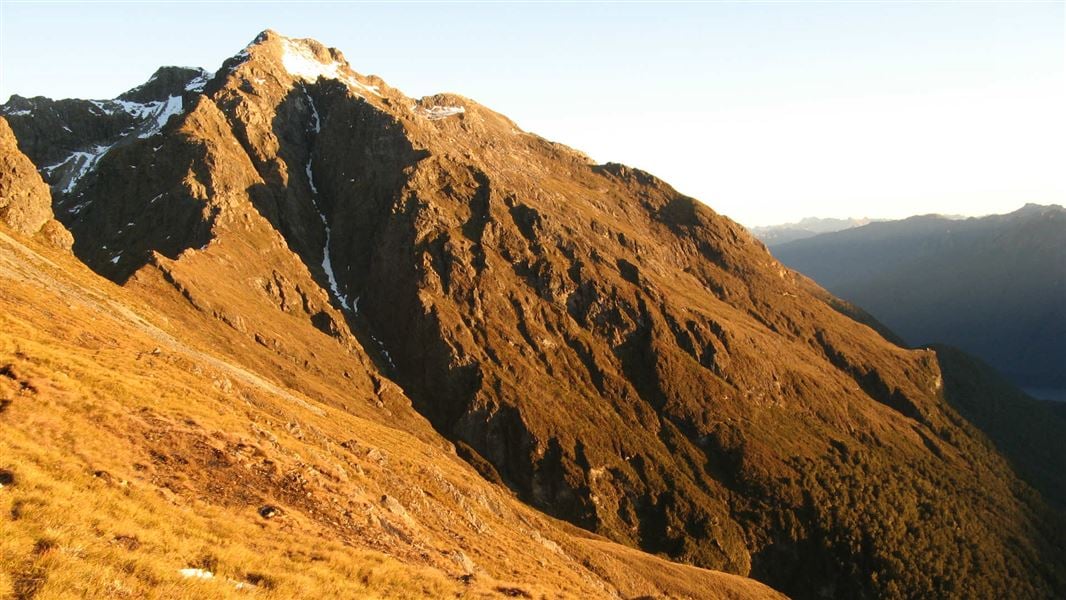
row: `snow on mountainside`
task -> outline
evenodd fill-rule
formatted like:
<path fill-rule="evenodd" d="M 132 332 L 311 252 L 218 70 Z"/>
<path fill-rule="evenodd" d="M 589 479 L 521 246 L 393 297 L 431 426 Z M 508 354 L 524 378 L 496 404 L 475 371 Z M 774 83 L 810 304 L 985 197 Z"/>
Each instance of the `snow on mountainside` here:
<path fill-rule="evenodd" d="M 282 63 L 288 73 L 309 82 L 316 82 L 320 77 L 340 81 L 354 89 L 355 93 L 360 94 L 364 91 L 380 96 L 380 92 L 376 86 L 361 83 L 342 58 L 321 56 L 326 51 L 319 43 L 306 40 L 295 40 L 286 38 L 282 43 L 283 47 Z"/>
<path fill-rule="evenodd" d="M 95 171 L 101 160 L 110 152 L 135 140 L 149 138 L 158 134 L 172 117 L 183 112 L 187 96 L 201 93 L 212 74 L 204 70 L 167 67 L 159 70 L 145 83 L 111 100 L 65 100 L 56 102 L 45 98 L 24 98 L 16 96 L 0 107 L 0 112 L 25 139 L 27 129 L 32 131 L 34 142 L 27 144 L 26 153 L 40 165 L 41 174 L 57 196 L 57 208 L 62 212 L 78 213 L 86 207 L 77 200 L 77 188 L 84 179 Z M 39 154 L 46 146 L 51 154 L 46 157 Z"/>

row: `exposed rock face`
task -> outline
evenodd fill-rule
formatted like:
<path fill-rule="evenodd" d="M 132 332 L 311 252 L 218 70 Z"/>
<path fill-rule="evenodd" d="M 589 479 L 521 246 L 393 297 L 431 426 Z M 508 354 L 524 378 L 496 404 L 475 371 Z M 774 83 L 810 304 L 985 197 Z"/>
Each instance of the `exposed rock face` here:
<path fill-rule="evenodd" d="M 57 246 L 70 249 L 73 241 L 69 232 L 53 218 L 50 191 L 37 172 L 35 166 L 20 150 L 16 139 L 6 120 L 0 117 L 0 221 L 20 233 L 31 236 L 37 234 Z"/>
<path fill-rule="evenodd" d="M 940 365 L 933 351 L 906 351 L 837 311 L 826 293 L 781 265 L 741 227 L 644 172 L 615 164 L 597 165 L 577 152 L 522 131 L 509 119 L 450 93 L 413 101 L 376 78 L 354 74 L 337 50 L 266 31 L 199 90 L 182 95 L 182 113 L 146 137 L 126 135 L 62 193 L 63 217 L 79 241 L 74 250 L 93 269 L 134 289 L 152 289 L 163 280 L 197 309 L 279 353 L 313 365 L 314 353 L 276 332 L 278 311 L 340 340 L 365 361 L 366 373 L 353 374 L 384 390 L 394 383 L 485 478 L 506 483 L 531 505 L 626 544 L 695 564 L 752 576 L 795 596 L 1050 596 L 1064 591 L 1063 530 L 1058 516 L 942 397 Z M 63 161 L 63 151 L 44 140 L 34 144 L 36 156 Z M 114 114 L 84 121 L 105 131 Z"/>

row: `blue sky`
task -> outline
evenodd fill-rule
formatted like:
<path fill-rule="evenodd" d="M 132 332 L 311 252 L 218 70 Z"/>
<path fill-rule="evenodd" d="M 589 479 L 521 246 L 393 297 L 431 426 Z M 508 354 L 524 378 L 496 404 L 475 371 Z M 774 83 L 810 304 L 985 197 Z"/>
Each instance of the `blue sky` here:
<path fill-rule="evenodd" d="M 588 152 L 595 160 L 624 162 L 652 172 L 723 213 L 751 226 L 789 221 L 806 216 L 899 217 L 921 213 L 985 214 L 1012 210 L 1027 202 L 1066 203 L 1066 44 L 1063 2 L 907 2 L 511 3 L 20 3 L 0 1 L 0 95 L 107 98 L 143 82 L 161 64 L 216 67 L 268 26 L 292 37 L 312 37 L 342 50 L 356 71 L 376 74 L 413 97 L 444 91 L 459 92 L 509 116 L 526 129 Z"/>

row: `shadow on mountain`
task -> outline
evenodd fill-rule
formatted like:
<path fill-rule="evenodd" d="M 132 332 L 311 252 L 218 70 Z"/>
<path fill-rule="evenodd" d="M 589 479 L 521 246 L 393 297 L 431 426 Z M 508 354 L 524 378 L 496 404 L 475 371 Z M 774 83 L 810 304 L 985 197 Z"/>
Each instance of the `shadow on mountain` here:
<path fill-rule="evenodd" d="M 383 333 L 374 323 L 383 303 L 366 302 L 363 297 L 372 264 L 391 256 L 380 251 L 387 229 L 395 229 L 393 210 L 402 200 L 408 171 L 429 154 L 412 146 L 401 124 L 363 100 L 352 98 L 347 87 L 335 81 L 323 80 L 295 87 L 278 104 L 271 128 L 278 141 L 278 160 L 255 165 L 265 183 L 247 189 L 253 207 L 279 231 L 290 249 L 299 257 L 322 289 L 342 311 L 353 334 L 384 374 L 396 379 L 397 363 L 382 341 Z M 398 382 L 424 413 L 426 404 L 409 383 Z M 253 145 L 239 125 L 234 131 L 246 149 Z M 418 294 L 413 288 L 400 307 Z M 389 304 L 389 314 L 400 312 L 398 306 Z M 407 266 L 393 265 L 391 271 Z"/>
<path fill-rule="evenodd" d="M 67 200 L 67 209 L 56 209 L 56 216 L 71 232 L 74 238 L 73 251 L 86 265 L 102 276 L 122 284 L 136 271 L 152 260 L 153 252 L 175 260 L 184 250 L 203 247 L 211 238 L 211 229 L 218 209 L 205 202 L 203 197 L 212 193 L 210 186 L 202 183 L 211 181 L 206 149 L 176 134 L 146 138 L 114 149 L 105 156 L 98 168 L 78 189 L 77 196 Z M 190 188 L 189 181 L 198 182 Z M 199 198 L 193 188 L 199 188 Z"/>
<path fill-rule="evenodd" d="M 1016 474 L 1043 494 L 1043 499 L 1027 490 L 1015 490 L 1015 495 L 1038 513 L 1044 513 L 1043 520 L 1051 525 L 1044 542 L 1037 545 L 1044 565 L 1054 565 L 1066 549 L 1066 436 L 1066 418 L 1052 404 L 1034 399 L 1023 393 L 981 360 L 949 346 L 935 345 L 929 347 L 936 352 L 943 376 L 944 397 L 969 423 L 982 431 L 1002 455 L 1006 457 Z M 1060 591 L 1066 586 L 1066 575 L 1048 568 L 1048 581 L 1056 581 Z"/>
<path fill-rule="evenodd" d="M 1066 422 L 1046 403 L 1033 399 L 1019 390 L 980 360 L 952 347 L 936 345 L 929 347 L 936 352 L 943 376 L 943 389 L 945 400 L 973 425 L 984 432 L 1000 452 L 1009 459 L 1020 476 L 1040 491 L 1060 508 L 1066 507 Z"/>

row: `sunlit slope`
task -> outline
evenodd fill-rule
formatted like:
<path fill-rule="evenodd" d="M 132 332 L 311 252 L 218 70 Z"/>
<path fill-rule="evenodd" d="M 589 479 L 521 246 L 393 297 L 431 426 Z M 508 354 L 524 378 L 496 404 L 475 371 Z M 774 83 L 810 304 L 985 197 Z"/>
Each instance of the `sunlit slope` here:
<path fill-rule="evenodd" d="M 163 300 L 147 302 L 92 274 L 70 255 L 0 232 L 0 465 L 4 479 L 0 499 L 0 597 L 164 597 L 168 598 L 261 597 L 606 597 L 661 593 L 679 597 L 738 598 L 775 596 L 768 588 L 744 578 L 678 565 L 617 546 L 541 516 L 481 479 L 424 425 L 420 436 L 392 426 L 386 416 L 371 420 L 331 406 L 331 400 L 291 389 L 273 377 L 191 343 L 172 320 L 159 316 Z"/>

